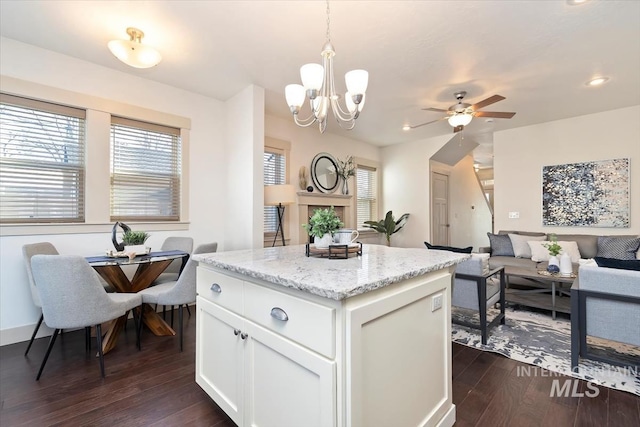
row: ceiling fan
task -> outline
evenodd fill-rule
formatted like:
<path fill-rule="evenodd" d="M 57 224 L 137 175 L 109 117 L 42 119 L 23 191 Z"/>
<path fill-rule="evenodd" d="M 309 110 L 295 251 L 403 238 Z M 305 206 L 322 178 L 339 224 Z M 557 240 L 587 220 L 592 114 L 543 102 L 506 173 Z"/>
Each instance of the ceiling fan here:
<path fill-rule="evenodd" d="M 403 127 L 406 130 L 412 129 L 447 119 L 449 123 L 454 129 L 454 133 L 461 131 L 470 123 L 473 117 L 480 117 L 503 118 L 510 119 L 517 113 L 511 112 L 487 112 L 479 111 L 480 109 L 497 102 L 505 99 L 505 97 L 498 95 L 494 95 L 484 100 L 474 104 L 463 103 L 462 101 L 467 93 L 466 91 L 454 92 L 454 96 L 459 101 L 447 110 L 436 108 L 424 108 L 422 110 L 448 113 L 447 115 L 439 119 L 416 125 Z"/>

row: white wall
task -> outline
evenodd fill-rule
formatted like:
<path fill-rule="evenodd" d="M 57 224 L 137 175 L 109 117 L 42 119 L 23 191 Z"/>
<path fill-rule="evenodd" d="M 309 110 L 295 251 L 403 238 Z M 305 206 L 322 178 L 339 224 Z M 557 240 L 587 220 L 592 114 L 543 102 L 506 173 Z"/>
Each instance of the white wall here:
<path fill-rule="evenodd" d="M 495 221 L 495 230 L 520 230 L 562 233 L 585 234 L 640 234 L 640 106 L 626 108 L 498 132 L 494 136 Z M 610 159 L 630 158 L 631 172 L 631 215 L 630 228 L 554 227 L 542 226 L 542 166 Z M 519 212 L 520 219 L 508 219 L 508 212 Z"/>
<path fill-rule="evenodd" d="M 456 164 L 452 169 L 449 177 L 450 195 L 450 236 L 451 246 L 460 247 L 473 246 L 475 252 L 479 247 L 486 246 L 487 232 L 491 232 L 491 213 L 473 168 L 474 161 L 472 156 L 468 155 Z"/>
<path fill-rule="evenodd" d="M 451 139 L 451 134 L 424 140 L 384 147 L 381 151 L 381 156 L 383 160 L 383 214 L 391 209 L 396 218 L 405 213 L 409 213 L 410 217 L 402 230 L 391 237 L 391 246 L 404 247 L 424 247 L 424 241 L 430 241 L 430 223 L 431 219 L 430 210 L 430 157 Z"/>
<path fill-rule="evenodd" d="M 210 241 L 218 241 L 221 245 L 219 250 L 224 250 L 224 225 L 225 211 L 221 207 L 226 199 L 227 166 L 225 160 L 225 104 L 220 101 L 110 69 L 4 38 L 0 38 L 0 74 L 45 85 L 190 118 L 191 122 L 189 164 L 190 195 L 189 199 L 190 223 L 187 231 L 153 231 L 148 242 L 153 248 L 158 248 L 167 235 L 188 235 L 193 237 L 196 245 Z M 101 253 L 112 246 L 109 232 L 94 233 L 18 236 L 0 236 L 0 345 L 22 339 L 28 339 L 40 313 L 32 304 L 25 270 L 22 259 L 21 248 L 23 244 L 50 240 L 62 254 L 92 255 Z M 143 75 L 152 75 L 152 70 Z"/>
<path fill-rule="evenodd" d="M 225 211 L 225 228 L 229 231 L 225 236 L 225 247 L 229 250 L 256 248 L 263 246 L 263 208 L 264 204 L 263 183 L 264 117 L 264 89 L 254 86 L 250 86 L 227 102 L 227 147 L 225 163 L 227 167 L 227 176 L 222 187 L 226 187 L 226 197 L 219 201 L 218 209 Z"/>

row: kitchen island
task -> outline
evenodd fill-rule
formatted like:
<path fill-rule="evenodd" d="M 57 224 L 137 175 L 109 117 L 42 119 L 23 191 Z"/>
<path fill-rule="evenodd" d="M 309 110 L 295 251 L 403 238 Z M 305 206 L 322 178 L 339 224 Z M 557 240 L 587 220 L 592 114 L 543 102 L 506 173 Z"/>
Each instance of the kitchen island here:
<path fill-rule="evenodd" d="M 240 426 L 382 426 L 453 425 L 455 417 L 451 386 L 450 301 L 452 269 L 470 255 L 422 249 L 391 248 L 377 245 L 364 245 L 362 255 L 346 259 L 306 257 L 304 245 L 192 255 L 198 263 L 197 294 L 196 383 Z"/>

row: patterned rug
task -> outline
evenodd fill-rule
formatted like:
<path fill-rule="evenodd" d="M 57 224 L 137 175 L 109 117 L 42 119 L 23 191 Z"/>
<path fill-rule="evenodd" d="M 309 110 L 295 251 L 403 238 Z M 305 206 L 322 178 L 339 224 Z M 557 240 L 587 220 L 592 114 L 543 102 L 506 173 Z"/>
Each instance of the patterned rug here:
<path fill-rule="evenodd" d="M 572 372 L 570 367 L 571 347 L 570 339 L 571 333 L 570 320 L 559 317 L 554 321 L 548 312 L 534 312 L 523 309 L 506 308 L 506 325 L 499 325 L 489 330 L 487 345 L 481 345 L 480 330 L 452 324 L 452 341 L 464 345 L 482 350 L 498 353 L 515 360 L 588 381 L 611 388 L 626 391 L 640 396 L 640 371 L 627 367 L 622 367 L 580 358 L 579 373 Z M 588 342 L 594 353 L 598 351 L 605 351 L 609 354 L 629 361 L 629 365 L 637 365 L 640 358 L 640 348 L 615 342 L 590 338 Z M 477 323 L 477 314 L 466 310 L 453 307 L 453 317 L 462 320 Z M 498 310 L 491 309 L 488 318 L 492 319 Z"/>

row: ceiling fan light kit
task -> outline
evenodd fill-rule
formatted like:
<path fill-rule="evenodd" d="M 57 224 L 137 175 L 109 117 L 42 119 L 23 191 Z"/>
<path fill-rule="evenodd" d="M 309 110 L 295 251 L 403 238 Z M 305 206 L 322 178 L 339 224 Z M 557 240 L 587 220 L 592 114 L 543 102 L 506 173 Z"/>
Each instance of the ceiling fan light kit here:
<path fill-rule="evenodd" d="M 404 125 L 402 130 L 407 130 L 412 129 L 447 119 L 449 125 L 453 127 L 454 133 L 461 131 L 472 121 L 473 117 L 504 118 L 511 119 L 516 113 L 509 112 L 487 112 L 479 111 L 480 109 L 497 102 L 506 99 L 499 95 L 494 95 L 479 102 L 474 104 L 463 103 L 462 101 L 468 92 L 460 91 L 453 94 L 458 102 L 446 110 L 438 108 L 424 108 L 423 110 L 446 113 L 447 115 L 439 119 L 416 125 Z"/>
<path fill-rule="evenodd" d="M 147 45 L 142 45 L 143 32 L 137 28 L 129 27 L 126 31 L 131 40 L 113 40 L 108 43 L 108 48 L 114 56 L 124 63 L 135 68 L 149 68 L 158 64 L 162 58 L 159 52 L 155 49 Z"/>
<path fill-rule="evenodd" d="M 336 93 L 333 72 L 333 59 L 335 52 L 330 40 L 330 16 L 329 4 L 327 0 L 327 22 L 326 41 L 321 52 L 322 60 L 322 65 L 314 63 L 303 65 L 300 69 L 302 85 L 296 84 L 290 84 L 285 87 L 285 97 L 296 124 L 303 127 L 318 123 L 320 132 L 325 132 L 329 107 L 341 127 L 348 130 L 353 129 L 355 122 L 363 108 L 368 84 L 368 72 L 364 70 L 353 70 L 345 73 L 345 81 L 347 89 L 345 96 L 345 107 L 340 105 L 339 100 L 341 96 Z M 306 119 L 300 119 L 299 113 L 306 98 L 309 98 L 311 113 Z"/>

